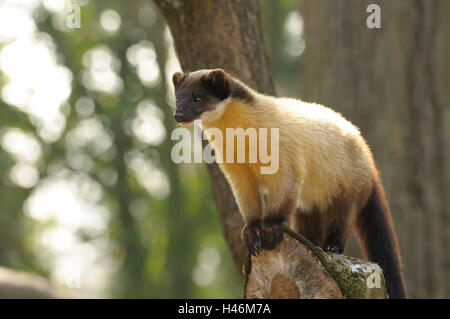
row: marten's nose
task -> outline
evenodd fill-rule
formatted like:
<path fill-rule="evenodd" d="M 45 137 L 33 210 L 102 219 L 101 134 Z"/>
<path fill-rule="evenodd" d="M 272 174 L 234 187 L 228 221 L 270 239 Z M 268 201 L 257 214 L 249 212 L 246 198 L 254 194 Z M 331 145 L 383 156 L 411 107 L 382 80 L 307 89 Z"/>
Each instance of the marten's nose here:
<path fill-rule="evenodd" d="M 179 112 L 175 112 L 174 115 L 174 119 L 178 122 L 179 122 L 183 121 L 184 115 L 183 117 L 183 113 Z"/>

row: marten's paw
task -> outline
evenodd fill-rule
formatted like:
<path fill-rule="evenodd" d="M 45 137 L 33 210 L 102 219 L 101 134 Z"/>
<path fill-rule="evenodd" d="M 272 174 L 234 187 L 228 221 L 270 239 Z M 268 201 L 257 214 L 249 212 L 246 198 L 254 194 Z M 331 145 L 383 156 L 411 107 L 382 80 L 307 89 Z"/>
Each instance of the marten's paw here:
<path fill-rule="evenodd" d="M 260 220 L 256 220 L 249 223 L 242 228 L 241 236 L 248 248 L 251 255 L 258 256 L 262 248 L 262 226 Z"/>
<path fill-rule="evenodd" d="M 285 217 L 281 215 L 268 215 L 263 219 L 262 228 L 262 247 L 269 250 L 274 249 L 283 238 L 283 228 L 285 221 Z"/>
<path fill-rule="evenodd" d="M 344 250 L 338 246 L 336 245 L 330 244 L 326 246 L 325 245 L 324 251 L 333 253 L 338 254 L 342 254 Z"/>

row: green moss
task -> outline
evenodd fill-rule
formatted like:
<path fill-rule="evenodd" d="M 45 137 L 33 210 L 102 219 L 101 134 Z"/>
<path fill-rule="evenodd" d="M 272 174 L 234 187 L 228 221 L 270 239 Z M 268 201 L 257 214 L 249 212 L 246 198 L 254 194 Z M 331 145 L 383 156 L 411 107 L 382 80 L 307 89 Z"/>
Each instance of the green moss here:
<path fill-rule="evenodd" d="M 296 233 L 289 229 L 284 229 L 286 233 L 309 248 L 320 261 L 330 275 L 337 283 L 343 296 L 348 299 L 384 299 L 388 298 L 385 286 L 385 280 L 381 268 L 376 264 L 371 262 L 340 254 L 326 253 L 320 248 L 316 246 L 303 236 Z M 249 256 L 243 270 L 247 284 L 248 277 L 251 271 L 251 260 Z M 375 272 L 379 275 L 377 284 L 379 284 L 378 288 L 374 287 L 372 289 L 369 285 L 375 277 Z"/>
<path fill-rule="evenodd" d="M 349 299 L 378 298 L 387 298 L 387 295 L 385 291 L 385 280 L 381 269 L 376 264 L 343 255 L 330 254 L 320 251 L 321 256 L 321 260 L 324 266 L 330 274 L 338 283 L 344 296 Z M 375 271 L 379 272 L 380 278 L 380 288 L 370 288 L 367 283 L 369 278 Z"/>
<path fill-rule="evenodd" d="M 296 233 L 289 229 L 283 230 L 289 235 L 305 245 L 314 253 L 338 284 L 344 297 L 351 299 L 360 299 L 364 298 L 371 299 L 388 298 L 388 297 L 385 287 L 385 280 L 381 268 L 376 264 L 363 260 L 339 254 L 327 254 L 320 248 L 316 246 L 303 236 Z M 372 275 L 374 271 L 378 271 L 380 276 L 380 288 L 369 288 L 368 283 L 368 278 Z"/>

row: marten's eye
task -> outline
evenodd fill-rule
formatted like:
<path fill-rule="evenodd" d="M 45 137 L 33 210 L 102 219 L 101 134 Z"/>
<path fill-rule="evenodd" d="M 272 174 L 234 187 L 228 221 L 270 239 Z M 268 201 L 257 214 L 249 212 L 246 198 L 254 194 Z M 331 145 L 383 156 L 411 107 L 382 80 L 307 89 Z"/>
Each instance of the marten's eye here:
<path fill-rule="evenodd" d="M 197 96 L 193 96 L 192 101 L 194 104 L 197 104 L 201 102 L 202 101 L 201 97 Z"/>

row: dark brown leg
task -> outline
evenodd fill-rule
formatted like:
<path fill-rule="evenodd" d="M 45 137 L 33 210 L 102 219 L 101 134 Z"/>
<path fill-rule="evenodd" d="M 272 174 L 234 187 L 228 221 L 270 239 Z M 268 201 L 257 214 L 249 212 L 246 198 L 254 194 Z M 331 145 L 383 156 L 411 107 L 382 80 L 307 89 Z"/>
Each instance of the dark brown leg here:
<path fill-rule="evenodd" d="M 326 251 L 339 254 L 343 253 L 348 239 L 348 232 L 341 227 L 330 233 L 327 239 L 323 248 Z"/>
<path fill-rule="evenodd" d="M 294 231 L 304 236 L 314 244 L 319 247 L 323 247 L 325 242 L 326 237 L 326 231 L 323 219 L 323 217 L 319 211 L 315 208 L 313 211 L 307 212 L 298 209 L 296 213 L 294 225 Z"/>
<path fill-rule="evenodd" d="M 346 246 L 350 232 L 351 226 L 352 212 L 351 205 L 345 201 L 341 200 L 335 200 L 332 206 L 329 207 L 325 213 L 325 214 L 330 222 L 328 226 L 327 235 L 328 233 L 323 249 L 334 253 L 342 253 Z"/>
<path fill-rule="evenodd" d="M 241 238 L 243 239 L 247 246 L 251 255 L 258 256 L 262 248 L 262 224 L 260 220 L 255 220 L 250 222 L 243 227 L 241 234 Z"/>
<path fill-rule="evenodd" d="M 344 251 L 349 235 L 351 227 L 351 220 L 352 216 L 351 211 L 351 205 L 341 200 L 335 200 L 331 206 L 324 211 L 320 211 L 316 208 L 309 212 L 304 212 L 298 209 L 296 216 L 295 231 L 303 235 L 316 245 L 325 250 L 338 253 L 342 253 Z"/>
<path fill-rule="evenodd" d="M 283 228 L 287 226 L 288 228 L 288 217 L 292 214 L 295 207 L 295 202 L 292 200 L 287 200 L 281 207 L 277 208 L 270 207 L 270 202 L 269 203 L 269 211 L 267 215 L 263 218 L 262 227 L 262 245 L 264 249 L 274 249 L 283 238 Z M 270 201 L 270 195 L 268 199 Z"/>
<path fill-rule="evenodd" d="M 285 214 L 270 214 L 263 219 L 262 228 L 263 232 L 262 233 L 262 245 L 264 249 L 274 249 L 277 245 L 283 238 L 283 227 L 285 224 L 287 219 Z"/>

